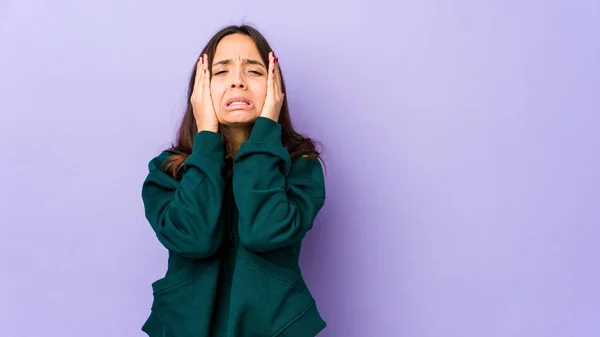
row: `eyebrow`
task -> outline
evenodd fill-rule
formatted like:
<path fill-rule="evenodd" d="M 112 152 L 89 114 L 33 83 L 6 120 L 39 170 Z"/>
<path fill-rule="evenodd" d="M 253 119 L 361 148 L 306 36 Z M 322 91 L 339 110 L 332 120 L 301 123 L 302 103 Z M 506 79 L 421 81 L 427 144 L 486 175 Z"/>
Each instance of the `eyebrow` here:
<path fill-rule="evenodd" d="M 256 60 L 250 59 L 245 59 L 244 58 L 243 63 L 248 64 L 257 65 L 261 66 L 266 69 L 264 65 L 260 62 Z M 227 60 L 222 60 L 213 64 L 213 67 L 221 65 L 226 65 L 230 63 L 231 63 L 231 59 L 225 59 Z"/>

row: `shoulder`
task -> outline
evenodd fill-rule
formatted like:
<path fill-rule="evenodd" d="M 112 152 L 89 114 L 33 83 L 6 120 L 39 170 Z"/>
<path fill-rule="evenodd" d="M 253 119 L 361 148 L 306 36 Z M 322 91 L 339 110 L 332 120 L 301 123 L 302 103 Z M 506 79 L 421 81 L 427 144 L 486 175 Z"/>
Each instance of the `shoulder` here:
<path fill-rule="evenodd" d="M 319 180 L 324 180 L 324 167 L 321 162 L 321 159 L 312 157 L 310 156 L 305 155 L 301 156 L 292 158 L 291 163 L 291 169 L 289 175 L 293 177 L 308 177 Z"/>
<path fill-rule="evenodd" d="M 168 150 L 166 150 L 151 159 L 148 164 L 148 172 L 144 182 L 145 188 L 147 184 L 148 185 L 158 186 L 169 189 L 176 188 L 179 184 L 179 180 L 173 177 L 165 171 L 164 165 L 166 160 L 175 153 Z"/>
<path fill-rule="evenodd" d="M 158 155 L 151 159 L 148 164 L 148 169 L 150 172 L 161 171 L 165 162 L 170 156 L 172 152 L 168 150 L 164 150 L 166 151 L 163 151 Z"/>

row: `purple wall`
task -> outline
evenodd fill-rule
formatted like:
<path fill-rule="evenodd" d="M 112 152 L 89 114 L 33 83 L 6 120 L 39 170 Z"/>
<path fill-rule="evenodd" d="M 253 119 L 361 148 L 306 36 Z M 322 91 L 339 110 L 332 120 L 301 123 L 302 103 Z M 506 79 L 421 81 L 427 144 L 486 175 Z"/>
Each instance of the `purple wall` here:
<path fill-rule="evenodd" d="M 600 336 L 600 274 L 597 263 L 600 252 L 600 38 L 600 4 L 596 1 L 499 1 L 488 5 L 480 1 L 418 2 L 373 1 L 328 2 L 307 0 L 295 2 L 187 1 L 169 5 L 164 1 L 29 1 L 3 0 L 0 4 L 0 148 L 1 152 L 0 235 L 0 335 L 8 337 L 62 337 L 139 336 L 152 299 L 150 284 L 163 275 L 167 256 L 144 219 L 140 190 L 148 160 L 171 141 L 182 109 L 189 72 L 203 44 L 220 26 L 244 21 L 256 24 L 272 43 L 287 79 L 291 109 L 298 128 L 326 145 L 328 200 L 304 246 L 302 260 L 305 276 L 329 325 L 320 337 L 543 337 Z"/>

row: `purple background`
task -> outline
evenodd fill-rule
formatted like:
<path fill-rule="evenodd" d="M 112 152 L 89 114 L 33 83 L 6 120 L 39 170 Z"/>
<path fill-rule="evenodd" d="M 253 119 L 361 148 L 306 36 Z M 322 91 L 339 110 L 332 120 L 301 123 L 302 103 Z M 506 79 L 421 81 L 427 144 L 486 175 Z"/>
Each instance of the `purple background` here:
<path fill-rule="evenodd" d="M 4 0 L 0 2 L 0 148 L 1 152 L 0 237 L 0 335 L 8 337 L 57 336 L 142 336 L 140 329 L 149 312 L 152 282 L 163 275 L 167 257 L 144 218 L 140 192 L 148 160 L 171 142 L 182 111 L 188 75 L 201 48 L 217 29 L 229 23 L 254 23 L 272 43 L 285 73 L 292 114 L 299 130 L 324 143 L 326 148 L 328 200 L 305 244 L 301 260 L 306 279 L 329 326 L 320 337 L 497 337 L 600 336 L 600 209 L 599 202 L 600 180 L 600 5 L 598 1 L 410 1 L 306 1 L 286 2 L 202 1 L 30 1 Z"/>

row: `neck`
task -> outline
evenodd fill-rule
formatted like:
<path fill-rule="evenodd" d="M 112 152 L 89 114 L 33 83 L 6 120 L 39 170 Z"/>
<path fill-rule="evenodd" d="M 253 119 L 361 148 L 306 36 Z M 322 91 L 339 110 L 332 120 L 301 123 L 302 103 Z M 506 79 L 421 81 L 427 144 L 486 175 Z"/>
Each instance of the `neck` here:
<path fill-rule="evenodd" d="M 228 155 L 232 157 L 235 157 L 242 143 L 248 139 L 252 126 L 244 125 L 236 126 L 228 126 L 228 130 L 231 136 L 232 144 L 232 149 Z"/>

